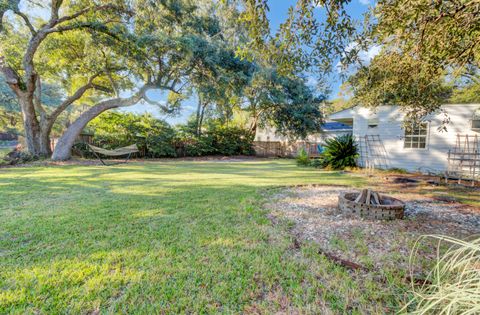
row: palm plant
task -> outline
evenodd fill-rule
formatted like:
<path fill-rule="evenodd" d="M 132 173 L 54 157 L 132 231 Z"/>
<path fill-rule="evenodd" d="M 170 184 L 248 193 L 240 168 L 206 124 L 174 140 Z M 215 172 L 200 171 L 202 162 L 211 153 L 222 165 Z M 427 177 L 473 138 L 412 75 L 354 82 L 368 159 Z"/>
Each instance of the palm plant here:
<path fill-rule="evenodd" d="M 355 140 L 352 135 L 343 135 L 338 137 L 326 140 L 325 149 L 323 155 L 324 166 L 334 169 L 343 169 L 347 167 L 356 167 L 357 163 L 356 161 L 359 155 L 358 152 L 358 148 Z"/>

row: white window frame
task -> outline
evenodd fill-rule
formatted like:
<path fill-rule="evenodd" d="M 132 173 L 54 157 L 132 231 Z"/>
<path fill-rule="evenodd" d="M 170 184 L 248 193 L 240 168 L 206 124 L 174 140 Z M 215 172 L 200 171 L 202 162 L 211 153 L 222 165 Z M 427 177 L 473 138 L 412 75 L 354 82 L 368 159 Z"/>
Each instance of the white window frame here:
<path fill-rule="evenodd" d="M 418 128 L 418 133 L 412 132 L 411 134 L 407 134 L 408 123 L 404 127 L 404 132 L 403 147 L 404 149 L 413 150 L 427 150 L 429 145 L 429 138 L 430 126 L 429 122 L 424 121 L 417 123 L 420 125 L 425 125 L 425 134 L 420 134 L 422 129 Z M 420 138 L 424 138 L 425 147 L 421 147 L 419 146 L 421 142 L 419 140 Z M 407 139 L 410 139 L 410 143 L 409 141 L 410 146 L 407 146 Z M 418 139 L 415 142 L 414 139 Z M 412 145 L 416 144 L 416 146 Z"/>
<path fill-rule="evenodd" d="M 471 129 L 474 131 L 480 131 L 480 108 L 478 108 L 478 109 L 474 111 L 474 113 L 472 117 Z"/>

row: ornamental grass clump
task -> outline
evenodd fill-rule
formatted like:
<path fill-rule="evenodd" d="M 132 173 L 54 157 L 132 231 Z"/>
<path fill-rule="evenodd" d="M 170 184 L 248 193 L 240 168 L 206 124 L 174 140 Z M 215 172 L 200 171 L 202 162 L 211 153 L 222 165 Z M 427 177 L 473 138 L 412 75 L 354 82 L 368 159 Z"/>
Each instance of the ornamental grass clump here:
<path fill-rule="evenodd" d="M 420 256 L 419 250 L 421 242 L 427 238 L 432 238 L 437 241 L 437 260 L 435 265 L 426 278 L 425 284 L 420 287 L 415 287 L 412 282 L 413 297 L 401 311 L 413 314 L 480 314 L 480 238 L 468 241 L 459 240 L 451 237 L 434 235 L 428 235 L 422 237 L 417 241 L 410 258 L 410 266 L 414 266 L 416 258 Z M 447 250 L 444 254 L 440 254 L 440 249 L 446 245 L 449 246 Z"/>

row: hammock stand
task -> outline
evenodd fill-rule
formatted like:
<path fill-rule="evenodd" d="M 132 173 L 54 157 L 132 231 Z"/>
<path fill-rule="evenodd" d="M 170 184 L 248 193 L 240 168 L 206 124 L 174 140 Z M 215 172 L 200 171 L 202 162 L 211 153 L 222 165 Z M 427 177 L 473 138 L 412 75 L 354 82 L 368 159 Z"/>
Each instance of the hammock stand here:
<path fill-rule="evenodd" d="M 124 163 L 127 163 L 130 158 L 132 153 L 136 153 L 140 151 L 139 150 L 136 144 L 131 145 L 129 146 L 118 148 L 113 150 L 109 150 L 94 146 L 90 144 L 86 143 L 87 146 L 94 155 L 100 160 L 103 165 L 107 166 Z M 127 156 L 125 160 L 123 162 L 111 163 L 107 164 L 101 157 L 101 155 L 110 157 L 114 157 Z"/>

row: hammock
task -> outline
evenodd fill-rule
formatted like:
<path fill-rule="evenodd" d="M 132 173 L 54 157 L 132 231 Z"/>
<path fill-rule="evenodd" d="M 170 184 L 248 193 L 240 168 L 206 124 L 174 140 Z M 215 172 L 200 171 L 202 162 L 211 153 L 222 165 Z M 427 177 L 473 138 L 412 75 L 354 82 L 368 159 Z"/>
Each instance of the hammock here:
<path fill-rule="evenodd" d="M 125 164 L 130 158 L 132 153 L 140 152 L 139 151 L 137 145 L 135 144 L 129 146 L 118 148 L 113 150 L 109 150 L 94 146 L 90 144 L 87 144 L 88 147 L 93 153 L 102 163 L 102 164 L 107 166 L 107 165 L 102 159 L 100 156 L 101 155 L 112 157 L 116 157 L 128 155 L 124 162 Z"/>

